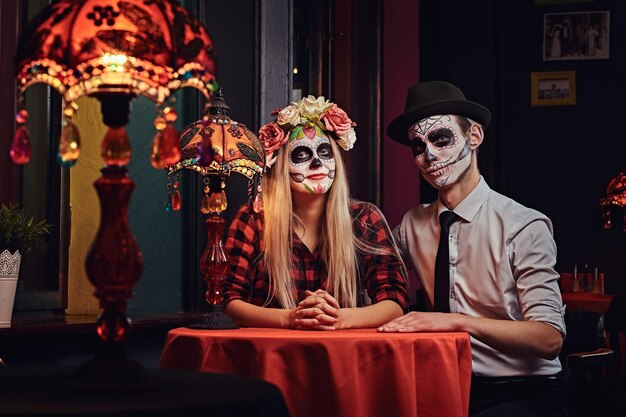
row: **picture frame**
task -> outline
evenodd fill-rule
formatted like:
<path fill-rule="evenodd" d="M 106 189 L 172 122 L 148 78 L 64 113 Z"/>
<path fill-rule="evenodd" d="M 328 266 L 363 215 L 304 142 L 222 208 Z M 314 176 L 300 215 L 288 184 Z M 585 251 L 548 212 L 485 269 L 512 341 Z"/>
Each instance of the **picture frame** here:
<path fill-rule="evenodd" d="M 584 60 L 591 60 L 610 59 L 610 11 L 586 11 L 583 12 L 544 13 L 543 42 L 543 61 Z"/>
<path fill-rule="evenodd" d="M 531 106 L 557 106 L 576 105 L 576 82 L 575 71 L 552 71 L 550 72 L 531 72 Z"/>

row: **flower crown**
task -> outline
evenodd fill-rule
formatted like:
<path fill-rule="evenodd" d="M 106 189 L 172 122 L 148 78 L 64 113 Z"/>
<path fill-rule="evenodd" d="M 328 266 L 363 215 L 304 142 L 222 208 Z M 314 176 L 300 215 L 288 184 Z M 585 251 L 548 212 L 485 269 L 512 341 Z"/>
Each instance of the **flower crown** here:
<path fill-rule="evenodd" d="M 311 95 L 293 103 L 284 108 L 273 111 L 271 115 L 276 117 L 275 121 L 266 124 L 260 128 L 258 135 L 264 146 L 266 155 L 266 164 L 269 168 L 276 158 L 275 152 L 282 146 L 298 136 L 294 131 L 298 127 L 318 127 L 335 139 L 336 143 L 346 151 L 352 148 L 356 140 L 356 135 L 354 129 L 355 124 L 342 109 L 335 104 L 327 100 L 323 96 L 317 97 Z"/>

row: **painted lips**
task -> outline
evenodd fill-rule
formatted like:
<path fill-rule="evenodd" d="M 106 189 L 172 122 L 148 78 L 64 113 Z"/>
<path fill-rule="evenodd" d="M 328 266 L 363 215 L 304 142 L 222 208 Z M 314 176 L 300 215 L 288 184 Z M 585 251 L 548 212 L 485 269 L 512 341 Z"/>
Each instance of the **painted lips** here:
<path fill-rule="evenodd" d="M 325 174 L 313 174 L 308 176 L 307 175 L 307 179 L 314 181 L 318 181 L 322 180 L 328 176 Z"/>
<path fill-rule="evenodd" d="M 439 163 L 438 163 L 425 169 L 424 172 L 425 174 L 436 177 L 442 175 L 451 164 L 452 166 L 452 162 L 450 162 L 451 158 L 443 162 Z"/>
<path fill-rule="evenodd" d="M 434 177 L 442 175 L 451 164 L 452 163 L 446 163 L 448 164 L 440 165 L 428 168 L 426 171 L 427 174 Z"/>

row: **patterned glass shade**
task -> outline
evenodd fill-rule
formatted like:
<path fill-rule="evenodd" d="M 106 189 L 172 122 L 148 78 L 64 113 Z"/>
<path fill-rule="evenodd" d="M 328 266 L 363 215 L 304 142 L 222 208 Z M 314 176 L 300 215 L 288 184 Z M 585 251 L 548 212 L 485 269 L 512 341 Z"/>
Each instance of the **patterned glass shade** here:
<path fill-rule="evenodd" d="M 217 175 L 228 176 L 231 171 L 240 173 L 249 178 L 262 174 L 265 166 L 263 146 L 259 139 L 244 125 L 232 120 L 226 115 L 210 115 L 207 120 L 201 120 L 194 122 L 183 129 L 180 138 L 181 158 L 180 162 L 167 167 L 168 173 L 174 173 L 182 169 L 192 169 L 203 175 Z M 202 145 L 203 139 L 210 142 L 211 150 L 211 155 L 206 165 L 202 165 L 199 149 Z"/>
<path fill-rule="evenodd" d="M 601 206 L 605 207 L 606 206 L 613 205 L 618 206 L 624 208 L 626 207 L 626 172 L 621 172 L 611 180 L 607 188 L 606 195 L 601 201 Z"/>
<path fill-rule="evenodd" d="M 38 82 L 49 84 L 61 94 L 66 104 L 71 103 L 81 96 L 101 92 L 114 92 L 143 95 L 161 104 L 174 90 L 188 86 L 197 88 L 208 98 L 215 84 L 215 64 L 213 56 L 213 44 L 204 27 L 175 0 L 57 0 L 36 17 L 25 30 L 20 39 L 16 56 L 18 89 L 21 96 L 29 85 Z"/>
<path fill-rule="evenodd" d="M 600 200 L 600 205 L 602 209 L 603 228 L 608 230 L 612 228 L 613 224 L 611 212 L 616 209 L 621 209 L 622 212 L 623 232 L 626 233 L 626 171 L 622 171 L 615 176 L 610 182 L 607 188 L 605 197 Z"/>
<path fill-rule="evenodd" d="M 251 179 L 256 176 L 262 177 L 265 167 L 265 154 L 263 145 L 259 138 L 243 124 L 234 121 L 225 114 L 229 109 L 224 99 L 220 88 L 215 93 L 208 106 L 208 115 L 202 119 L 192 123 L 184 128 L 179 138 L 181 154 L 180 162 L 166 167 L 169 175 L 184 169 L 192 169 L 203 175 L 210 175 L 229 176 L 231 171 L 240 173 Z"/>
<path fill-rule="evenodd" d="M 249 203 L 256 212 L 261 211 L 261 180 L 265 170 L 265 153 L 263 145 L 257 136 L 244 125 L 229 118 L 226 114 L 229 108 L 223 99 L 221 87 L 214 94 L 208 107 L 208 115 L 184 128 L 180 136 L 179 143 L 181 155 L 180 161 L 166 167 L 169 177 L 174 179 L 174 186 L 175 192 L 172 198 L 172 208 L 177 209 L 174 205 L 174 197 L 178 198 L 177 193 L 177 174 L 180 170 L 187 169 L 193 170 L 204 176 L 204 196 L 200 209 L 204 214 L 213 213 L 219 213 L 225 210 L 227 205 L 224 179 L 233 171 L 248 177 L 248 191 Z M 220 188 L 215 189 L 215 182 L 221 182 Z M 211 176 L 214 183 L 210 188 Z"/>

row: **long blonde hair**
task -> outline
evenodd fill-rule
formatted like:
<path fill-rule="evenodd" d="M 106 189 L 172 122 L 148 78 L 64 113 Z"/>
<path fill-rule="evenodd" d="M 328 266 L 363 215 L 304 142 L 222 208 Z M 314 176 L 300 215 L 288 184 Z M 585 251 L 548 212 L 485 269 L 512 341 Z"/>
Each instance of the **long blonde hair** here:
<path fill-rule="evenodd" d="M 332 138 L 330 142 L 335 156 L 335 178 L 326 197 L 325 209 L 321 219 L 322 225 L 320 239 L 322 251 L 322 258 L 327 270 L 326 290 L 338 300 L 342 307 L 356 307 L 358 291 L 358 265 L 357 250 L 364 253 L 388 254 L 388 250 L 372 246 L 355 237 L 353 229 L 353 221 L 350 211 L 350 197 L 346 172 L 338 146 Z M 294 297 L 295 290 L 294 281 L 290 273 L 293 265 L 292 238 L 294 226 L 301 222 L 294 212 L 291 194 L 287 146 L 282 146 L 278 151 L 277 160 L 263 179 L 264 201 L 264 250 L 263 257 L 269 278 L 269 292 L 266 305 L 276 298 L 283 308 L 295 308 L 297 301 Z"/>

